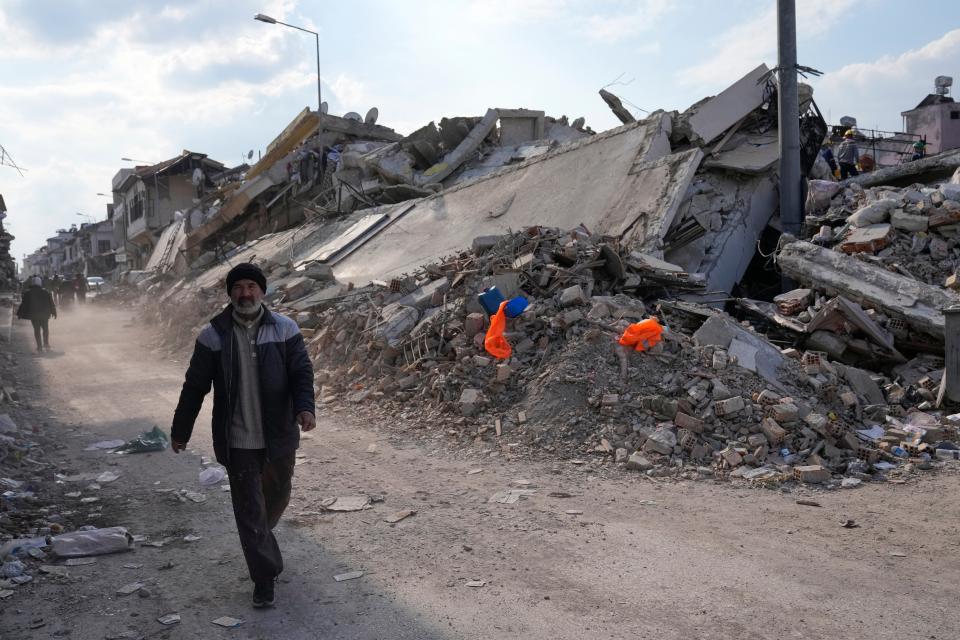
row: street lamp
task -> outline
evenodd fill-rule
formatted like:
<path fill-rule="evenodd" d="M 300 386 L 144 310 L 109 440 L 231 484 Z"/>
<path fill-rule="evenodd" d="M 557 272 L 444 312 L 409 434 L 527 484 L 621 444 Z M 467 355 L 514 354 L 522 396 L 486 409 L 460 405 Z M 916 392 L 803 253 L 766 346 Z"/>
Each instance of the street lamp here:
<path fill-rule="evenodd" d="M 319 33 L 294 25 L 279 21 L 269 16 L 257 13 L 254 17 L 255 20 L 269 24 L 278 24 L 299 30 L 314 35 L 316 42 L 317 81 L 318 99 L 318 117 L 322 119 L 322 103 L 321 84 L 320 67 L 319 44 Z"/>
<path fill-rule="evenodd" d="M 95 217 L 91 216 L 91 215 L 78 212 L 77 211 L 76 215 L 90 219 L 91 223 L 95 223 L 96 221 Z"/>

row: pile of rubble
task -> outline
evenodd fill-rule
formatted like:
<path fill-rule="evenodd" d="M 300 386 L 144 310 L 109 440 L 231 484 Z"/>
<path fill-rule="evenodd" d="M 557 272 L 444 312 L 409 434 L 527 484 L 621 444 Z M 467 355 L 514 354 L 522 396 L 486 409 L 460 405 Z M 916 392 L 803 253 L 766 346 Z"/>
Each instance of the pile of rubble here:
<path fill-rule="evenodd" d="M 960 252 L 960 169 L 951 181 L 933 187 L 918 183 L 902 188 L 883 185 L 865 189 L 855 182 L 843 187 L 836 183 L 815 182 L 811 184 L 811 200 L 808 210 L 807 224 L 819 229 L 812 241 L 818 245 L 833 247 L 847 254 L 856 254 L 866 261 L 927 284 L 960 289 L 960 279 L 957 275 Z"/>
<path fill-rule="evenodd" d="M 563 458 L 591 456 L 623 463 L 651 474 L 728 475 L 769 481 L 794 477 L 806 482 L 828 482 L 834 473 L 862 480 L 887 472 L 911 454 L 922 467 L 929 467 L 937 447 L 946 451 L 958 435 L 954 424 L 919 409 L 933 409 L 932 382 L 943 361 L 922 357 L 904 363 L 890 379 L 834 361 L 823 351 L 779 348 L 720 311 L 667 298 L 703 287 L 698 278 L 645 254 L 627 251 L 583 228 L 567 232 L 541 227 L 505 236 L 477 238 L 472 248 L 400 279 L 351 290 L 316 270 L 302 275 L 275 264 L 270 278 L 279 278 L 271 295 L 274 307 L 297 318 L 314 359 L 321 405 L 354 405 L 356 410 L 385 414 L 414 428 L 441 425 L 450 436 L 505 444 L 514 455 L 541 450 Z M 498 360 L 484 350 L 484 337 L 490 321 L 477 296 L 493 285 L 507 298 L 523 295 L 531 306 L 508 324 L 505 336 L 514 348 L 510 359 Z M 627 325 L 655 314 L 669 327 L 660 346 L 640 353 L 618 345 L 618 338 Z"/>

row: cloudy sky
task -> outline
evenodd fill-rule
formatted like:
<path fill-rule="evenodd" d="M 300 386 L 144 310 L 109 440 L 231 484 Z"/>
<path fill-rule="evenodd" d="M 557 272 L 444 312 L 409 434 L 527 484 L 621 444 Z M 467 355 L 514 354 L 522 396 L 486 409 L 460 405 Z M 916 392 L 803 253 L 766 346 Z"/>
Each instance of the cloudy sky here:
<path fill-rule="evenodd" d="M 497 0 L 331 1 L 311 0 L 0 0 L 0 36 L 4 58 L 0 97 L 0 143 L 24 170 L 23 178 L 13 168 L 0 166 L 0 189 L 9 210 L 6 226 L 17 237 L 12 250 L 18 259 L 42 244 L 57 229 L 86 220 L 76 213 L 103 218 L 112 175 L 124 165 L 120 157 L 159 162 L 190 148 L 232 166 L 249 150 L 262 150 L 304 106 L 316 106 L 316 67 L 313 36 L 251 19 L 257 12 L 320 31 L 323 93 L 333 114 L 379 107 L 381 123 L 405 133 L 442 116 L 482 114 L 487 107 L 529 107 L 554 115 L 583 116 L 596 131 L 618 125 L 596 93 L 607 84 L 638 110 L 679 109 L 718 91 L 761 62 L 776 64 L 775 0 Z M 802 0 L 798 3 L 799 63 L 826 72 L 812 83 L 820 109 L 831 122 L 853 114 L 863 127 L 899 130 L 900 114 L 932 91 L 935 75 L 960 76 L 960 3 L 955 0 Z"/>

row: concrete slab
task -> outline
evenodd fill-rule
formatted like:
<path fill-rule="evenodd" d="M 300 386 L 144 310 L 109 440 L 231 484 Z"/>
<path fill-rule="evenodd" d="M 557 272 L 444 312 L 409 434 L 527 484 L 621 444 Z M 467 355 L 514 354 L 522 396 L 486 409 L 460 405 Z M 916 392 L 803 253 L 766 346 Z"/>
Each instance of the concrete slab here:
<path fill-rule="evenodd" d="M 346 231 L 327 242 L 295 266 L 299 267 L 309 262 L 316 261 L 326 263 L 334 259 L 348 248 L 353 242 L 388 219 L 387 215 L 383 213 L 374 213 L 364 216 L 350 227 Z"/>
<path fill-rule="evenodd" d="M 584 223 L 592 232 L 639 238 L 664 236 L 669 225 L 664 213 L 676 200 L 677 208 L 700 157 L 698 149 L 660 165 L 656 163 L 669 149 L 669 128 L 660 118 L 625 126 L 569 144 L 555 150 L 413 203 L 413 207 L 399 223 L 391 224 L 334 268 L 338 280 L 363 285 L 375 279 L 388 279 L 470 246 L 476 236 L 510 233 L 536 224 L 570 229 Z M 638 149 L 646 153 L 636 170 Z M 504 203 L 512 198 L 510 206 L 504 211 Z"/>
<path fill-rule="evenodd" d="M 712 316 L 694 333 L 693 338 L 696 344 L 717 346 L 728 350 L 730 355 L 737 355 L 741 366 L 755 372 L 771 384 L 782 389 L 777 370 L 784 360 L 779 350 L 767 341 L 741 327 L 731 317 L 719 314 Z"/>
<path fill-rule="evenodd" d="M 740 145 L 728 150 L 720 152 L 715 156 L 704 161 L 703 166 L 705 167 L 725 169 L 750 174 L 761 174 L 771 169 L 779 160 L 778 136 L 774 133 L 768 134 L 747 136 Z"/>
<path fill-rule="evenodd" d="M 765 64 L 761 64 L 718 95 L 693 108 L 691 113 L 686 114 L 688 123 L 693 133 L 704 144 L 708 144 L 764 102 L 764 83 L 758 84 L 759 79 L 770 70 Z"/>

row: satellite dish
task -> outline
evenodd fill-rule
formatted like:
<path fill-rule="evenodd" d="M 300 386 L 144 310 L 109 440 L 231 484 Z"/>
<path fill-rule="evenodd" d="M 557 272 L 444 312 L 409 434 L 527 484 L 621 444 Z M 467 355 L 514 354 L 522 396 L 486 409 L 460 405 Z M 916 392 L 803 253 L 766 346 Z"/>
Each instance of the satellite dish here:
<path fill-rule="evenodd" d="M 252 159 L 254 152 L 252 149 L 248 152 L 247 156 L 247 159 Z"/>
<path fill-rule="evenodd" d="M 328 112 L 328 103 L 325 101 L 320 103 L 320 112 L 323 114 L 327 114 Z"/>
<path fill-rule="evenodd" d="M 373 125 L 376 124 L 379 114 L 377 107 L 372 107 L 367 113 L 364 119 L 365 124 Z"/>
<path fill-rule="evenodd" d="M 953 81 L 952 77 L 944 76 L 937 76 L 935 79 L 935 94 L 944 96 L 949 94 Z"/>
<path fill-rule="evenodd" d="M 344 114 L 343 118 L 347 120 L 351 120 L 359 122 L 363 121 L 362 117 L 356 112 L 349 112 Z"/>

